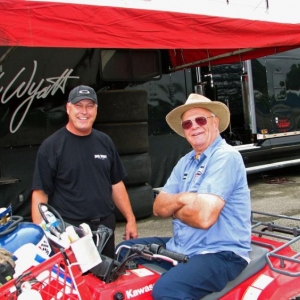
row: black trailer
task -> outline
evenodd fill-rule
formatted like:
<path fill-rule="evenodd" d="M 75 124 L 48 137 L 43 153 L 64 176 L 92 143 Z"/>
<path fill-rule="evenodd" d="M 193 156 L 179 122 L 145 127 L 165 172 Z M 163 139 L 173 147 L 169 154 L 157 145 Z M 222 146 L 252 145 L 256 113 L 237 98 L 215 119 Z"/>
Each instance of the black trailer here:
<path fill-rule="evenodd" d="M 299 80 L 300 50 L 295 50 L 269 57 L 233 64 L 187 69 L 170 73 L 166 66 L 168 58 L 166 51 L 154 50 L 137 50 L 54 48 L 0 47 L 0 197 L 2 207 L 12 204 L 15 214 L 30 218 L 31 183 L 36 152 L 41 142 L 67 122 L 65 106 L 68 93 L 75 85 L 84 84 L 92 86 L 97 92 L 99 100 L 99 111 L 94 127 L 109 134 L 116 145 L 128 173 L 125 183 L 137 218 L 147 217 L 152 214 L 153 188 L 160 188 L 165 182 L 173 167 L 181 156 L 191 150 L 186 140 L 171 131 L 165 120 L 166 114 L 175 107 L 184 103 L 190 93 L 195 92 L 204 94 L 213 100 L 219 100 L 227 104 L 231 112 L 231 122 L 229 127 L 222 135 L 228 142 L 239 149 L 243 157 L 248 173 L 259 172 L 269 169 L 299 164 L 300 133 L 299 126 Z M 118 219 L 122 221 L 122 216 L 116 211 Z"/>

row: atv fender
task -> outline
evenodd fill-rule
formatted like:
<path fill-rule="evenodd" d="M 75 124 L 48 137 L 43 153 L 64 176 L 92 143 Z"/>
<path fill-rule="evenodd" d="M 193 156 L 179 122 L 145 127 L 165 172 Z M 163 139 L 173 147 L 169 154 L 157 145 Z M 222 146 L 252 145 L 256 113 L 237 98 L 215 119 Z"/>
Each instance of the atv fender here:
<path fill-rule="evenodd" d="M 270 250 L 261 246 L 256 245 L 252 243 L 251 246 L 252 250 L 249 254 L 251 260 L 247 267 L 245 268 L 239 276 L 232 281 L 228 282 L 224 289 L 218 292 L 215 292 L 204 297 L 202 300 L 212 300 L 219 299 L 228 292 L 235 287 L 259 271 L 267 264 L 266 255 Z"/>

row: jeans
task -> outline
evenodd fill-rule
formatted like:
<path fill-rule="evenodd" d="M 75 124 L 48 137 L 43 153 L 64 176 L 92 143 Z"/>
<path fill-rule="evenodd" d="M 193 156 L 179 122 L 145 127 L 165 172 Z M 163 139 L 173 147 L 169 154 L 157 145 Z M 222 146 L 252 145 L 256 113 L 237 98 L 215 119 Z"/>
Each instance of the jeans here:
<path fill-rule="evenodd" d="M 230 251 L 224 251 L 216 253 L 200 254 L 190 257 L 188 263 L 180 263 L 175 267 L 170 263 L 163 261 L 154 262 L 167 270 L 155 284 L 152 293 L 153 300 L 167 300 L 176 299 L 185 300 L 200 299 L 213 292 L 216 292 L 222 290 L 228 282 L 236 278 L 244 269 L 248 264 L 246 260 Z M 134 244 L 146 244 L 155 243 L 165 245 L 169 238 L 157 238 L 141 238 L 133 240 L 124 241 L 118 245 L 126 245 L 130 246 Z M 126 252 L 123 249 L 120 254 L 120 261 Z M 149 263 L 149 261 L 138 259 L 139 263 L 145 262 Z"/>

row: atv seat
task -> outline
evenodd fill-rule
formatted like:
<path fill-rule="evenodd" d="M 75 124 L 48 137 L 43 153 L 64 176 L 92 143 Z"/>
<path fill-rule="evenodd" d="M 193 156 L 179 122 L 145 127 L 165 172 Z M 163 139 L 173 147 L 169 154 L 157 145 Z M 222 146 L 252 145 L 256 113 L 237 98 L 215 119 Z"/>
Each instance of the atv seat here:
<path fill-rule="evenodd" d="M 267 264 L 266 255 L 270 250 L 261 246 L 260 246 L 253 244 L 251 245 L 252 249 L 253 250 L 249 253 L 251 261 L 238 277 L 231 281 L 226 285 L 224 289 L 218 292 L 215 292 L 204 297 L 203 300 L 214 300 L 218 299 L 224 295 L 229 291 L 238 285 L 242 282 L 256 273 L 260 270 Z"/>
<path fill-rule="evenodd" d="M 204 297 L 203 300 L 214 300 L 218 299 L 222 296 L 245 280 L 253 275 L 259 271 L 267 264 L 266 255 L 270 250 L 261 246 L 256 245 L 251 243 L 252 250 L 249 254 L 251 260 L 247 267 L 246 267 L 238 277 L 231 281 L 226 285 L 224 289 L 218 292 L 215 292 Z M 150 264 L 142 264 L 145 266 L 162 275 L 166 270 L 158 265 Z"/>

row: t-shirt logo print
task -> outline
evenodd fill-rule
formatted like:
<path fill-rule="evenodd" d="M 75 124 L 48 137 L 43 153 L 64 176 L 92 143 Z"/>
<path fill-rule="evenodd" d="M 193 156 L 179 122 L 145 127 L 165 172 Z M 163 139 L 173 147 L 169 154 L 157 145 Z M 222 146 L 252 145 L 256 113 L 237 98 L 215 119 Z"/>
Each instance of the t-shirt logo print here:
<path fill-rule="evenodd" d="M 107 155 L 97 154 L 95 154 L 94 157 L 96 159 L 104 160 L 107 159 Z"/>

